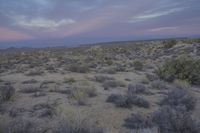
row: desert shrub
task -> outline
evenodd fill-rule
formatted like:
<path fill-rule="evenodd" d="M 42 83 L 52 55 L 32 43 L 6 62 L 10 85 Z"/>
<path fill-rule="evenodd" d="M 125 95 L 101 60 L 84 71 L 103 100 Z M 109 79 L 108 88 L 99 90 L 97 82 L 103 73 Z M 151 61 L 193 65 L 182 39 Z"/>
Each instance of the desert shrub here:
<path fill-rule="evenodd" d="M 132 108 L 133 105 L 135 105 L 139 107 L 148 108 L 150 107 L 150 105 L 148 101 L 141 97 L 133 95 L 120 95 L 112 94 L 107 98 L 107 102 L 110 102 L 115 104 L 117 106 L 115 107 L 128 108 Z"/>
<path fill-rule="evenodd" d="M 96 81 L 102 83 L 105 81 L 110 80 L 114 80 L 114 78 L 112 77 L 107 76 L 103 75 L 96 75 L 95 78 Z"/>
<path fill-rule="evenodd" d="M 11 98 L 15 93 L 15 88 L 10 85 L 11 84 L 7 84 L 5 85 L 0 87 L 0 102 L 3 101 L 7 101 L 11 99 Z"/>
<path fill-rule="evenodd" d="M 76 100 L 76 102 L 80 105 L 85 105 L 87 101 L 88 98 L 93 97 L 97 95 L 96 88 L 93 86 L 89 85 L 85 86 L 87 85 L 74 85 L 72 88 L 71 93 L 71 97 Z"/>
<path fill-rule="evenodd" d="M 106 101 L 112 103 L 114 103 L 116 107 L 127 108 L 131 108 L 132 106 L 132 105 L 129 101 L 127 96 L 125 95 L 111 94 L 107 99 Z"/>
<path fill-rule="evenodd" d="M 165 106 L 160 109 L 160 110 L 155 112 L 152 116 L 153 120 L 154 123 L 158 126 L 160 133 L 199 133 L 200 127 L 200 123 L 193 118 L 190 113 L 186 111 L 182 108 L 180 108 L 174 109 L 168 106 Z"/>
<path fill-rule="evenodd" d="M 90 69 L 87 65 L 83 65 L 73 64 L 69 66 L 68 70 L 72 72 L 82 73 L 86 73 L 90 71 Z"/>
<path fill-rule="evenodd" d="M 153 124 L 151 116 L 146 116 L 138 114 L 132 114 L 130 118 L 125 119 L 125 123 L 124 126 L 131 129 L 137 129 L 152 128 L 154 126 L 154 122 Z"/>
<path fill-rule="evenodd" d="M 104 82 L 103 83 L 103 87 L 106 89 L 120 87 L 125 87 L 126 86 L 122 81 L 112 80 L 108 80 Z"/>
<path fill-rule="evenodd" d="M 147 133 L 157 133 L 155 132 L 164 133 L 199 133 L 200 128 L 200 124 L 199 121 L 198 121 L 192 117 L 191 113 L 186 111 L 185 108 L 179 107 L 175 109 L 168 106 L 163 106 L 162 108 L 155 112 L 150 115 L 145 116 L 138 114 L 131 114 L 133 115 L 129 118 L 125 119 L 125 123 L 124 126 L 133 130 L 134 131 L 138 132 L 143 131 L 150 131 Z M 152 132 L 153 130 L 154 128 L 154 132 Z M 148 130 L 143 130 L 146 129 Z"/>
<path fill-rule="evenodd" d="M 136 84 L 129 84 L 128 87 L 128 93 L 133 95 L 134 94 L 149 94 L 150 93 L 149 90 L 147 90 L 146 86 L 142 84 L 138 84 L 140 83 Z"/>
<path fill-rule="evenodd" d="M 188 91 L 180 89 L 177 89 L 173 90 L 166 95 L 168 96 L 161 101 L 161 105 L 168 105 L 172 107 L 176 107 L 181 106 L 185 107 L 188 111 L 193 110 L 195 106 L 195 99 Z"/>
<path fill-rule="evenodd" d="M 139 71 L 143 69 L 143 63 L 141 61 L 137 60 L 133 62 L 133 66 L 135 70 L 139 70 Z"/>
<path fill-rule="evenodd" d="M 150 104 L 147 100 L 140 96 L 128 95 L 128 98 L 127 99 L 129 104 L 135 105 L 139 107 L 148 108 L 150 107 Z"/>
<path fill-rule="evenodd" d="M 114 102 L 114 104 L 117 106 L 115 107 L 128 108 L 132 108 L 132 104 L 126 95 L 122 96 L 124 95 L 122 95 L 118 96 L 118 97 Z"/>
<path fill-rule="evenodd" d="M 121 98 L 121 95 L 117 94 L 112 94 L 107 98 L 106 102 L 114 103 L 115 102 L 119 99 L 120 96 Z"/>
<path fill-rule="evenodd" d="M 192 84 L 199 85 L 200 83 L 200 60 L 190 57 L 184 57 L 183 56 L 165 61 L 165 63 L 156 70 L 157 75 L 162 79 L 170 82 L 174 81 L 176 79 L 184 80 Z"/>
<path fill-rule="evenodd" d="M 171 48 L 177 44 L 177 41 L 175 40 L 167 40 L 169 41 L 164 41 L 163 44 L 164 44 L 164 48 L 167 49 Z"/>
<path fill-rule="evenodd" d="M 169 89 L 169 86 L 167 85 L 168 84 L 163 81 L 159 80 L 154 80 L 156 81 L 151 82 L 151 87 L 152 89 L 165 90 Z"/>

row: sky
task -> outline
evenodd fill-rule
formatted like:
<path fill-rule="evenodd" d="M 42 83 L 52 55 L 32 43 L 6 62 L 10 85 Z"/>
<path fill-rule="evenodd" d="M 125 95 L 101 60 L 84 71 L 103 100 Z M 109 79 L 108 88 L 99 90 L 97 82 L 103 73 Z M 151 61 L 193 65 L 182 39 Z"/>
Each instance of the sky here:
<path fill-rule="evenodd" d="M 66 44 L 70 45 L 101 42 L 114 41 L 136 40 L 160 38 L 200 36 L 200 0 L 0 0 L 0 46 L 17 45 L 34 46 L 49 45 L 53 46 Z"/>

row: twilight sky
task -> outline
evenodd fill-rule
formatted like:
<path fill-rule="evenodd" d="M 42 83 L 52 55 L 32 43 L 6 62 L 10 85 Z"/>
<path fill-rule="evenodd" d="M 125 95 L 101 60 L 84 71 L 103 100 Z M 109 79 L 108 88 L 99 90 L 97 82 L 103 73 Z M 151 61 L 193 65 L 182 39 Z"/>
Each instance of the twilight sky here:
<path fill-rule="evenodd" d="M 33 45 L 37 43 L 69 43 L 73 44 L 78 43 L 86 43 L 110 41 L 146 39 L 170 37 L 191 36 L 196 36 L 200 35 L 200 0 L 0 0 L 0 45 L 4 43 L 27 42 L 27 44 Z"/>

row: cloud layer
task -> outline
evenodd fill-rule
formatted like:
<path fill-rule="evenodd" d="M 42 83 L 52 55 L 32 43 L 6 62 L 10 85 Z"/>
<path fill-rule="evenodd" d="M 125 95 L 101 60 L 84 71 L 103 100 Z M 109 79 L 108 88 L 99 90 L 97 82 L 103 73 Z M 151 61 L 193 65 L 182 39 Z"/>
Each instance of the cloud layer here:
<path fill-rule="evenodd" d="M 0 42 L 2 41 L 31 40 L 41 40 L 51 38 L 59 39 L 60 38 L 65 38 L 71 42 L 76 42 L 81 43 L 93 41 L 94 42 L 102 41 L 134 39 L 145 39 L 151 36 L 158 37 L 181 36 L 185 36 L 200 35 L 200 0 L 133 0 L 83 0 L 18 0 L 12 1 L 4 0 L 0 0 Z"/>

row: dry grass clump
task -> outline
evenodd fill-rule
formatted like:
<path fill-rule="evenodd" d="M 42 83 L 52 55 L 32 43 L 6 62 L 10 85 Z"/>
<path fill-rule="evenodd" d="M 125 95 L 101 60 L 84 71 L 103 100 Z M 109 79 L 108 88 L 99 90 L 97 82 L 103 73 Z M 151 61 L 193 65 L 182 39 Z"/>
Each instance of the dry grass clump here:
<path fill-rule="evenodd" d="M 77 81 L 72 77 L 68 78 L 69 77 L 64 77 L 64 81 L 62 82 L 66 83 L 71 84 Z"/>
<path fill-rule="evenodd" d="M 114 78 L 109 76 L 101 75 L 96 75 L 95 77 L 95 81 L 102 83 L 108 80 L 114 80 Z"/>
<path fill-rule="evenodd" d="M 190 88 L 190 85 L 187 81 L 183 80 L 176 79 L 175 81 L 174 79 L 173 85 L 174 83 L 175 87 L 182 89 L 186 89 Z"/>
<path fill-rule="evenodd" d="M 85 105 L 87 102 L 88 98 L 89 98 L 93 97 L 97 95 L 96 88 L 87 82 L 83 84 L 78 84 L 78 83 L 74 85 L 73 86 L 71 92 L 71 97 L 80 105 Z"/>
<path fill-rule="evenodd" d="M 101 73 L 112 74 L 116 74 L 117 73 L 116 68 L 117 67 L 107 67 L 105 68 L 104 68 L 100 71 Z"/>
<path fill-rule="evenodd" d="M 80 112 L 76 113 L 78 111 L 73 110 L 71 111 L 66 110 L 68 111 L 64 111 L 64 116 L 62 115 L 60 120 L 58 124 L 57 125 L 56 130 L 55 128 L 54 133 L 105 133 L 104 129 L 103 129 L 96 124 L 95 124 L 87 117 L 83 116 Z"/>
<path fill-rule="evenodd" d="M 89 66 L 88 66 L 84 64 L 81 65 L 77 64 L 73 64 L 69 66 L 68 69 L 69 71 L 73 72 L 82 73 L 86 73 L 90 71 L 90 70 Z"/>

